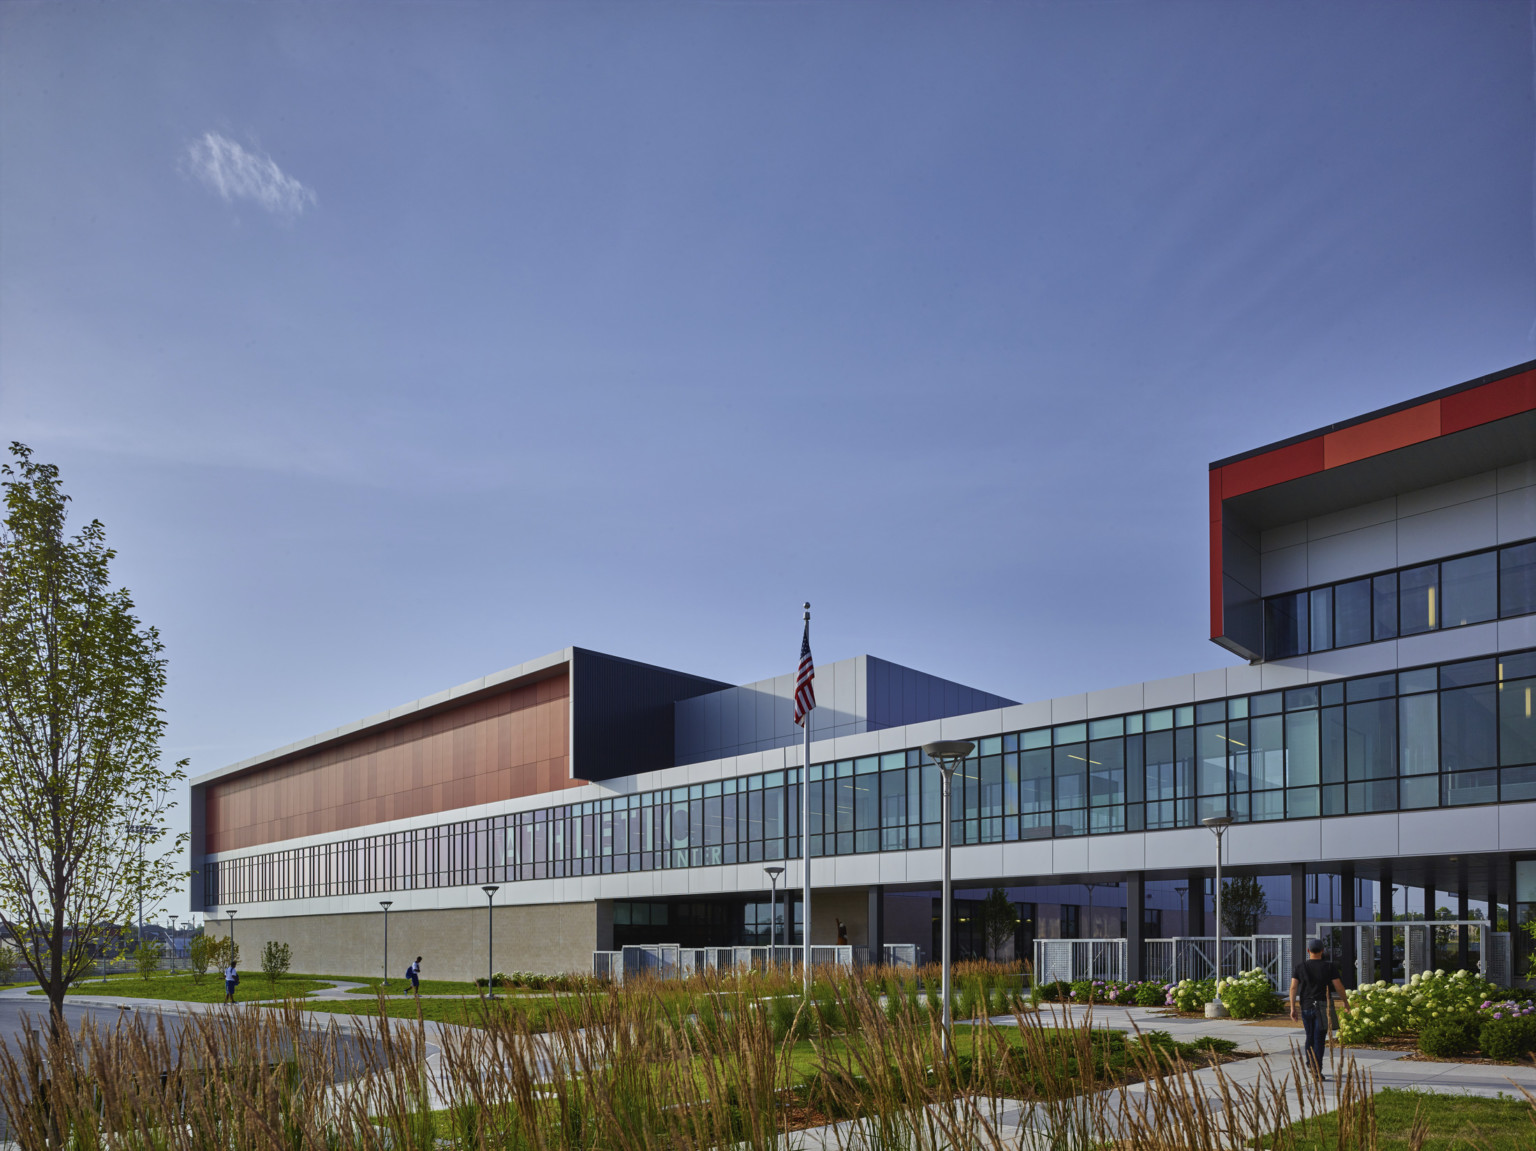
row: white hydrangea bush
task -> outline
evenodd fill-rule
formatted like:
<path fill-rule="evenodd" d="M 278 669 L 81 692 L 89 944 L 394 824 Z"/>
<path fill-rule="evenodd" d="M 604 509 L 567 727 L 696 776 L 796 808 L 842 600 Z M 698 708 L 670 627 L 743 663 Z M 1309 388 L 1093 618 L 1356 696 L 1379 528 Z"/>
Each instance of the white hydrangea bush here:
<path fill-rule="evenodd" d="M 1339 1040 L 1346 1044 L 1366 1044 L 1388 1038 L 1417 1032 L 1433 1020 L 1468 1015 L 1476 1012 L 1484 1002 L 1502 993 L 1495 985 L 1468 971 L 1449 973 L 1442 969 L 1415 975 L 1402 985 L 1380 981 L 1362 986 L 1348 993 L 1349 1011 L 1339 1018 Z"/>

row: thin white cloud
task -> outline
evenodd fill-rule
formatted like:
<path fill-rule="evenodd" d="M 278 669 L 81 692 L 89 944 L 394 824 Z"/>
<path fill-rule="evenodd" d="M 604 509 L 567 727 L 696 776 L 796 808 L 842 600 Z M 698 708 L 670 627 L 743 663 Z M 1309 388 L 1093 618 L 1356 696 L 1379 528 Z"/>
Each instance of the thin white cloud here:
<path fill-rule="evenodd" d="M 230 203 L 238 199 L 250 200 L 269 212 L 286 217 L 295 217 L 317 202 L 314 191 L 286 173 L 266 154 L 250 151 L 219 133 L 210 131 L 188 144 L 183 158 L 185 170 Z"/>

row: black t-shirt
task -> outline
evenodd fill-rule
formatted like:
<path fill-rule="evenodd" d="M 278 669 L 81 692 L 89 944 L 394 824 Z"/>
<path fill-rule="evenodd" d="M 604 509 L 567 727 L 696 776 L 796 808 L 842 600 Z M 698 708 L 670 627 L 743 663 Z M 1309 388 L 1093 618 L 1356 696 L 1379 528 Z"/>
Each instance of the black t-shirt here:
<path fill-rule="evenodd" d="M 1341 978 L 1341 973 L 1337 964 L 1329 960 L 1308 958 L 1294 968 L 1293 977 L 1298 983 L 1298 999 L 1303 1006 L 1320 1006 L 1328 1001 L 1333 981 Z"/>

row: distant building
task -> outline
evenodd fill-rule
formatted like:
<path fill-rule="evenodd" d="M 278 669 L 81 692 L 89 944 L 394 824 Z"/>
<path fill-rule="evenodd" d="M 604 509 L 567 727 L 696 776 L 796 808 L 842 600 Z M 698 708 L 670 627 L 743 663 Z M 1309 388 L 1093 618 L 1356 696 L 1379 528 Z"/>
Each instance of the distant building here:
<path fill-rule="evenodd" d="M 1527 364 L 1219 461 L 1209 467 L 1211 639 L 1250 662 L 1166 679 L 1022 704 L 864 655 L 817 668 L 812 757 L 813 942 L 832 942 L 838 919 L 860 949 L 904 941 L 932 949 L 939 868 L 938 779 L 918 748 L 935 737 L 975 739 L 978 752 L 955 783 L 959 948 L 980 951 L 975 905 L 992 886 L 1005 886 L 1023 914 L 1016 949 L 1038 935 L 1127 937 L 1135 969 L 1145 937 L 1209 931 L 1213 841 L 1200 819 L 1230 811 L 1229 871 L 1260 876 L 1272 897 L 1266 926 L 1299 939 L 1320 920 L 1367 918 L 1398 888 L 1425 889 L 1536 916 L 1536 364 Z M 589 970 L 592 951 L 659 940 L 701 947 L 768 940 L 770 892 L 764 865 L 786 860 L 790 932 L 799 940 L 799 747 L 790 707 L 791 676 L 740 686 L 572 647 L 193 780 L 194 909 L 221 935 L 234 907 L 243 951 L 281 937 L 299 970 L 366 973 L 382 962 L 381 900 L 390 900 L 391 964 L 422 953 L 432 976 L 473 976 L 486 970 L 486 884 L 495 884 L 495 968 Z"/>

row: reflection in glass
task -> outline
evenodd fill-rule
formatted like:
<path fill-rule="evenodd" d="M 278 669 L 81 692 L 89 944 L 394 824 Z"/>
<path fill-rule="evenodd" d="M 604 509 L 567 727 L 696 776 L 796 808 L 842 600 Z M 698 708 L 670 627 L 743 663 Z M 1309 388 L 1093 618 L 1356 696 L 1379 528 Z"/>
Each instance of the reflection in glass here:
<path fill-rule="evenodd" d="M 1309 630 L 1311 651 L 1323 651 L 1333 647 L 1333 590 L 1330 586 L 1311 590 L 1309 609 L 1310 621 Z"/>
<path fill-rule="evenodd" d="M 1506 681 L 1499 684 L 1498 697 L 1501 762 L 1505 765 L 1536 764 L 1536 716 L 1533 712 L 1533 696 L 1536 692 L 1536 679 Z"/>
<path fill-rule="evenodd" d="M 1492 551 L 1443 562 L 1441 566 L 1441 583 L 1442 605 L 1440 626 L 1451 627 L 1495 619 L 1497 613 L 1497 555 Z"/>
<path fill-rule="evenodd" d="M 1458 771 L 1492 767 L 1496 762 L 1496 694 L 1494 685 L 1487 684 L 1440 693 L 1441 706 L 1442 768 L 1446 771 Z"/>
<path fill-rule="evenodd" d="M 1398 633 L 1399 596 L 1397 573 L 1391 573 L 1372 578 L 1373 622 L 1373 638 L 1378 641 L 1396 637 Z"/>
<path fill-rule="evenodd" d="M 1271 597 L 1265 601 L 1267 658 L 1274 659 L 1306 654 L 1308 634 L 1307 592 Z"/>
<path fill-rule="evenodd" d="M 1438 565 L 1431 564 L 1402 571 L 1399 576 L 1400 618 L 1400 634 L 1405 635 L 1419 634 L 1438 627 L 1437 602 Z"/>
<path fill-rule="evenodd" d="M 1371 580 L 1362 579 L 1339 585 L 1334 589 L 1334 635 L 1336 644 L 1341 647 L 1370 642 L 1372 637 L 1371 626 Z"/>
<path fill-rule="evenodd" d="M 1536 542 L 1531 542 L 1501 549 L 1499 578 L 1500 616 L 1507 617 L 1536 612 Z"/>

